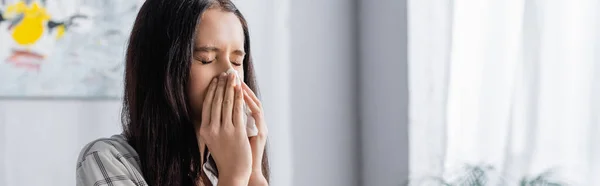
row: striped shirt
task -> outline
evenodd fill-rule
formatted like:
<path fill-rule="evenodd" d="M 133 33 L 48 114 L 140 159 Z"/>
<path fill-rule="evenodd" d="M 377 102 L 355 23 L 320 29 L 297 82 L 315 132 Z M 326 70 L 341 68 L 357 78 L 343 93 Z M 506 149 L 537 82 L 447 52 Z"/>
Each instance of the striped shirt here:
<path fill-rule="evenodd" d="M 99 139 L 89 143 L 82 150 L 78 158 L 76 169 L 76 186 L 148 186 L 147 182 L 143 178 L 141 170 L 139 157 L 135 150 L 130 146 L 122 135 L 115 135 L 111 137 Z M 217 172 L 208 164 L 204 164 L 203 169 L 204 169 L 213 185 L 217 185 L 217 177 L 212 173 Z"/>

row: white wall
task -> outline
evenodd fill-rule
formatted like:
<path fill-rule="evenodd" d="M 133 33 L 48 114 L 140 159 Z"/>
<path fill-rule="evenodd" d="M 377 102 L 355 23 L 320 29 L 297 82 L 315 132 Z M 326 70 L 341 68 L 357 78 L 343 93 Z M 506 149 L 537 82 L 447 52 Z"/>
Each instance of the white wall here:
<path fill-rule="evenodd" d="M 80 148 L 88 142 L 99 137 L 120 133 L 120 101 L 116 100 L 108 101 L 97 101 L 91 100 L 87 101 L 65 100 L 0 100 L 0 130 L 0 149 L 0 154 L 5 157 L 0 159 L 0 175 L 4 176 L 0 181 L 0 185 L 12 186 L 31 185 L 74 185 L 75 177 L 74 173 L 76 161 Z"/>

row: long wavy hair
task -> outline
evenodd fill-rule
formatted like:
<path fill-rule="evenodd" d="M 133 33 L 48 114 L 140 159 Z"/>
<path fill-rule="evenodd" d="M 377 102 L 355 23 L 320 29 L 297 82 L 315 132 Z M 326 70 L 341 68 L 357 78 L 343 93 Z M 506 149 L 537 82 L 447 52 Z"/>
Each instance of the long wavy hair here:
<path fill-rule="evenodd" d="M 225 11 L 234 13 L 242 23 L 245 41 L 244 46 L 246 56 L 243 62 L 244 80 L 253 91 L 258 93 L 251 55 L 249 31 L 246 20 L 232 2 L 228 0 L 146 0 L 139 12 L 135 21 L 129 41 L 126 56 L 125 81 L 125 88 L 122 114 L 123 132 L 129 143 L 139 154 L 141 171 L 146 182 L 153 186 L 188 186 L 195 185 L 201 181 L 206 185 L 211 185 L 201 168 L 201 162 L 208 162 L 214 164 L 214 160 L 201 161 L 200 154 L 192 118 L 192 113 L 187 92 L 190 81 L 190 69 L 192 61 L 194 40 L 197 26 L 200 22 L 201 15 L 209 8 L 219 8 Z M 265 151 L 262 168 L 264 176 L 269 180 L 268 156 Z"/>

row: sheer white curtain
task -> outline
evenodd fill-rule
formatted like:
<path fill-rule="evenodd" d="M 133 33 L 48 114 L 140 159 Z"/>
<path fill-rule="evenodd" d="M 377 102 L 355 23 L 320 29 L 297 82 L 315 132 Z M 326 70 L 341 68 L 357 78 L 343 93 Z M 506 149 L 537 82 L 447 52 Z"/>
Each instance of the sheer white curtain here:
<path fill-rule="evenodd" d="M 463 165 L 491 165 L 499 176 L 501 185 L 516 185 L 521 177 L 552 170 L 565 182 L 575 185 L 600 185 L 600 107 L 600 20 L 600 1 L 594 0 L 436 0 L 409 0 L 409 75 L 410 107 L 410 139 L 411 177 L 415 179 L 430 176 L 448 176 Z"/>

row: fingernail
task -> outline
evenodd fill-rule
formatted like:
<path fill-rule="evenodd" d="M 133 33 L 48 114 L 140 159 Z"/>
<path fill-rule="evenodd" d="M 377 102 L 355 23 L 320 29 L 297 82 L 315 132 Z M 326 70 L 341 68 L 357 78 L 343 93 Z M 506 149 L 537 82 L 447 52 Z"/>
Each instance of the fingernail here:
<path fill-rule="evenodd" d="M 220 79 L 223 80 L 227 77 L 227 74 L 226 73 L 222 73 L 220 76 Z"/>

